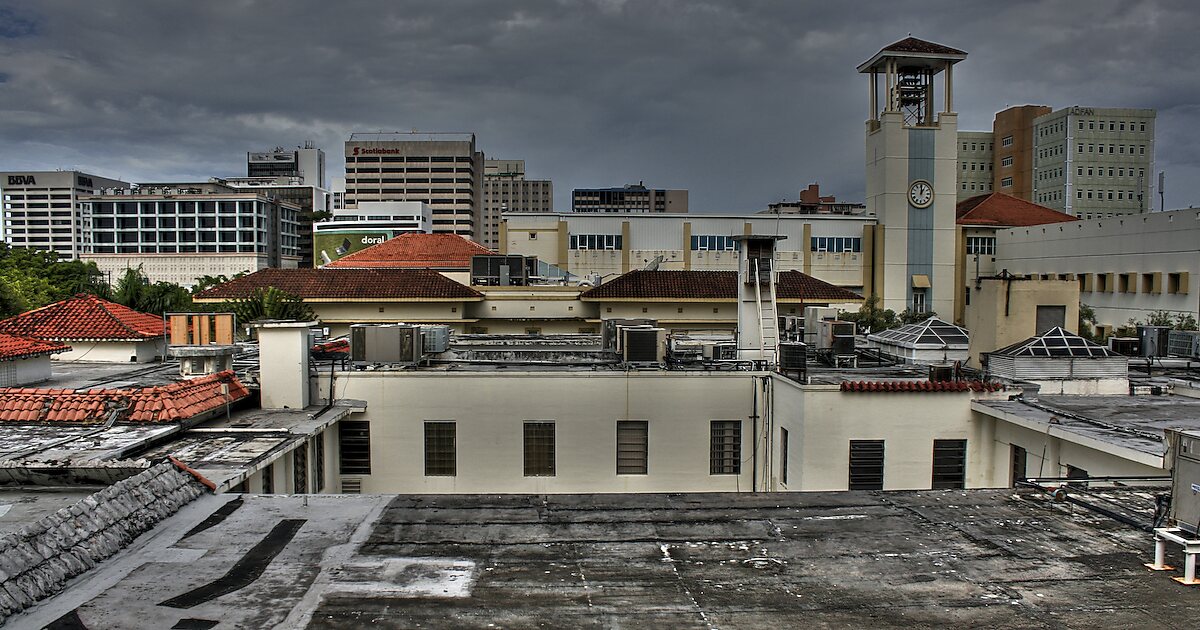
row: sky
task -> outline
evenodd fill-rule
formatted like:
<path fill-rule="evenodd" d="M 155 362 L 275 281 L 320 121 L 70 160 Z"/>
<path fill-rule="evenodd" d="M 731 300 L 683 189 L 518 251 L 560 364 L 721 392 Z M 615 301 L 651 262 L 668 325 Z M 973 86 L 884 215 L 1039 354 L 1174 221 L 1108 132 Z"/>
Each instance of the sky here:
<path fill-rule="evenodd" d="M 1166 208 L 1200 206 L 1200 45 L 1200 5 L 1191 0 L 837 2 L 666 0 L 602 0 L 373 2 L 296 0 L 29 2 L 0 0 L 0 170 L 76 169 L 129 181 L 202 181 L 214 176 L 245 176 L 245 153 L 312 142 L 326 151 L 330 179 L 341 180 L 343 143 L 354 131 L 470 131 L 487 157 L 525 160 L 529 178 L 553 180 L 556 210 L 569 210 L 570 189 L 644 182 L 649 187 L 689 189 L 691 212 L 752 213 L 813 183 L 842 200 L 862 201 L 864 195 L 864 122 L 868 116 L 867 79 L 854 68 L 883 47 L 910 35 L 969 52 L 955 70 L 955 102 L 961 130 L 989 130 L 995 112 L 1017 104 L 1157 109 L 1156 170 L 1166 171 Z"/>

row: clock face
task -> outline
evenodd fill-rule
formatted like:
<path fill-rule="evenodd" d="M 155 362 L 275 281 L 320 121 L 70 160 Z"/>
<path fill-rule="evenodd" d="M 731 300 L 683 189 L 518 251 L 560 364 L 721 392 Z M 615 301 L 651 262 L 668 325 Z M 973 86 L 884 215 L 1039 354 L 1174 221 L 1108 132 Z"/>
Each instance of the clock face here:
<path fill-rule="evenodd" d="M 928 208 L 932 203 L 934 198 L 932 186 L 926 180 L 917 180 L 912 183 L 910 187 L 909 196 L 910 203 L 915 207 L 920 208 Z"/>

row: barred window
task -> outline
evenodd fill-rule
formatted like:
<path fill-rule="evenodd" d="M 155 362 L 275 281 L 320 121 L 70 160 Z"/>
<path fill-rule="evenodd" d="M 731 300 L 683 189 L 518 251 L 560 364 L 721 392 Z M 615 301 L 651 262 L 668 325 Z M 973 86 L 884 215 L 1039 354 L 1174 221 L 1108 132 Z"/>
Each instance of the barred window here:
<path fill-rule="evenodd" d="M 524 476 L 552 476 L 556 475 L 555 460 L 555 424 L 551 422 L 525 422 L 524 427 Z"/>
<path fill-rule="evenodd" d="M 648 473 L 648 421 L 617 421 L 616 470 L 618 475 L 643 475 Z"/>
<path fill-rule="evenodd" d="M 431 421 L 424 423 L 425 437 L 425 476 L 456 476 L 456 423 L 447 421 Z"/>
<path fill-rule="evenodd" d="M 741 421 L 711 421 L 710 434 L 710 474 L 741 474 Z"/>
<path fill-rule="evenodd" d="M 618 250 L 622 249 L 622 235 L 604 234 L 571 234 L 569 240 L 569 248 L 573 250 Z"/>
<path fill-rule="evenodd" d="M 293 493 L 298 494 L 304 494 L 308 492 L 308 443 L 306 442 L 293 451 Z"/>
<path fill-rule="evenodd" d="M 690 241 L 690 246 L 692 251 L 731 251 L 736 250 L 736 241 L 730 236 L 706 235 L 692 235 Z"/>
<path fill-rule="evenodd" d="M 351 421 L 343 420 L 338 423 L 339 453 L 339 472 L 344 475 L 371 474 L 370 448 L 370 430 L 368 421 Z"/>
<path fill-rule="evenodd" d="M 811 237 L 810 242 L 810 247 L 811 251 L 822 252 L 861 252 L 862 248 L 862 237 Z"/>
<path fill-rule="evenodd" d="M 966 239 L 966 254 L 993 255 L 996 253 L 996 238 L 984 236 L 968 236 Z"/>

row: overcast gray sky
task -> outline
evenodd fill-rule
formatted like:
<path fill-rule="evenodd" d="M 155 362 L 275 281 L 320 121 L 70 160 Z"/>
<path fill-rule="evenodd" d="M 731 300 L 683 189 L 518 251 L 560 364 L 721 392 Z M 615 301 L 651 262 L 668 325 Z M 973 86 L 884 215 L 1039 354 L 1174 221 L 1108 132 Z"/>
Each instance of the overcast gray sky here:
<path fill-rule="evenodd" d="M 960 0 L 913 2 L 728 2 L 676 0 L 346 2 L 314 1 L 0 1 L 0 171 L 75 168 L 135 182 L 245 175 L 245 152 L 312 141 L 327 152 L 330 176 L 343 175 L 342 144 L 353 130 L 473 131 L 488 157 L 525 159 L 530 177 L 554 180 L 557 210 L 569 210 L 570 189 L 618 185 L 643 180 L 650 186 L 689 189 L 693 212 L 751 212 L 817 181 L 825 193 L 856 201 L 863 198 L 863 123 L 867 115 L 867 82 L 854 68 L 883 46 L 911 35 L 966 50 L 970 56 L 955 69 L 956 104 L 962 129 L 990 129 L 993 113 L 1012 104 L 1157 108 L 1156 168 L 1167 171 L 1167 208 L 1200 205 L 1200 36 L 1200 2 L 1123 0 L 967 2 Z"/>

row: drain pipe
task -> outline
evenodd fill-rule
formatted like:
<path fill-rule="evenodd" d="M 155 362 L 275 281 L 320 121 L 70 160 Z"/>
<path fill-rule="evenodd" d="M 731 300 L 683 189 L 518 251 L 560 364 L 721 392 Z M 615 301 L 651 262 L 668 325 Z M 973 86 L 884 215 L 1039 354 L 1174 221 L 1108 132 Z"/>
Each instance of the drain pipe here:
<path fill-rule="evenodd" d="M 752 424 L 752 483 L 751 492 L 757 492 L 758 452 L 757 436 L 758 432 L 758 421 L 759 417 L 758 408 L 758 385 L 757 378 L 752 376 L 751 380 L 752 384 L 752 413 L 750 417 Z"/>
<path fill-rule="evenodd" d="M 1068 493 L 1066 486 L 1048 487 L 1029 481 L 1017 482 L 1017 485 L 1031 487 L 1049 495 L 1057 502 L 1066 502 L 1083 507 L 1087 509 L 1122 523 L 1146 532 L 1153 532 L 1152 526 L 1115 511 L 1082 500 Z"/>

